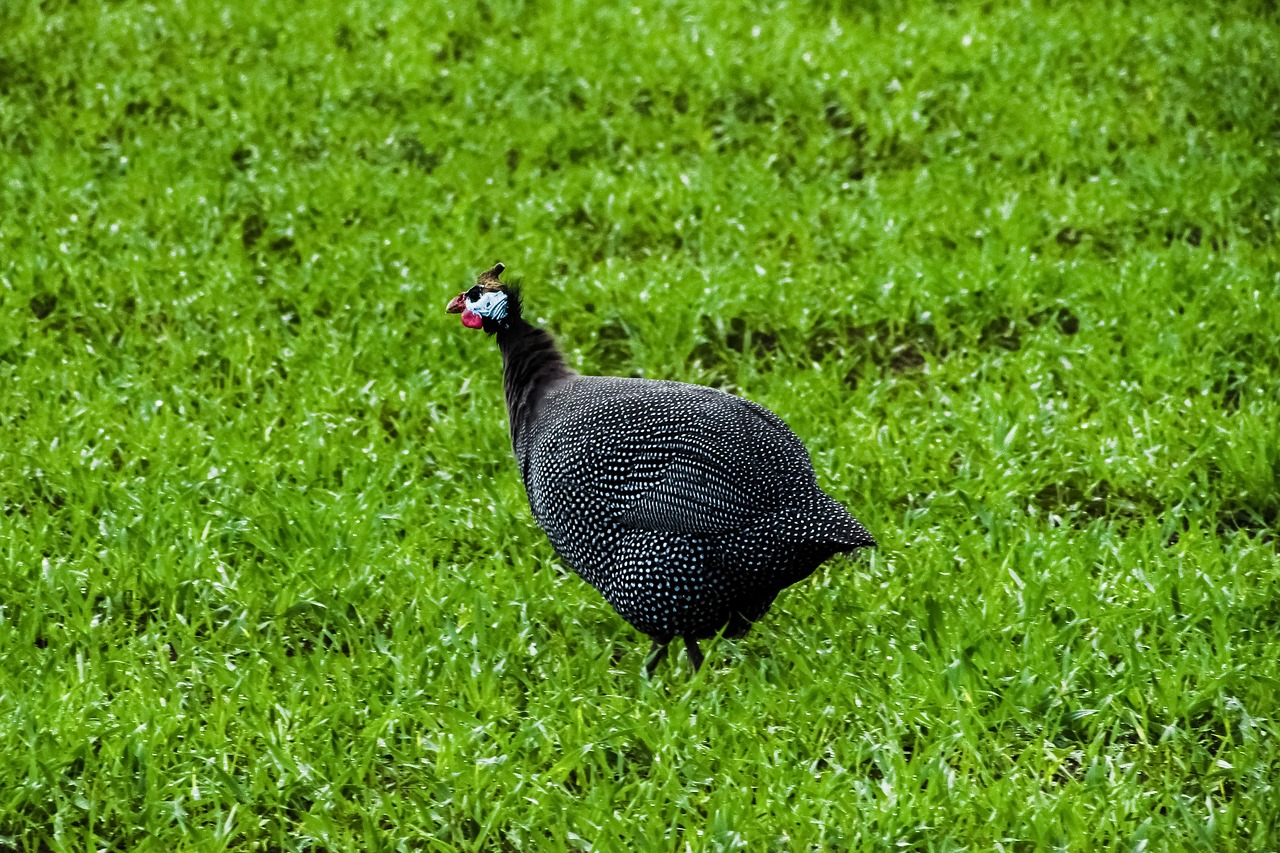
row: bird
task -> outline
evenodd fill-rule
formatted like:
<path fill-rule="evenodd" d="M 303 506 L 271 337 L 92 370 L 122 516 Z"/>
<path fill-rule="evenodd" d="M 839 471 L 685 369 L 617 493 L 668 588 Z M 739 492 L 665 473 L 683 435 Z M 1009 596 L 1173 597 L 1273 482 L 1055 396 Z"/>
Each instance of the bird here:
<path fill-rule="evenodd" d="M 504 392 L 512 447 L 533 515 L 561 559 L 601 594 L 623 619 L 653 641 L 643 667 L 650 678 L 674 639 L 680 636 L 695 675 L 705 660 L 697 641 L 717 636 L 741 637 L 767 612 L 781 590 L 804 579 L 834 555 L 877 545 L 865 527 L 819 487 L 806 447 L 781 418 L 761 405 L 717 389 L 674 381 L 581 375 L 568 366 L 552 335 L 524 318 L 520 287 L 499 281 L 505 266 L 499 262 L 478 277 L 474 286 L 449 300 L 446 313 L 461 315 L 462 326 L 492 335 L 502 355 Z"/>

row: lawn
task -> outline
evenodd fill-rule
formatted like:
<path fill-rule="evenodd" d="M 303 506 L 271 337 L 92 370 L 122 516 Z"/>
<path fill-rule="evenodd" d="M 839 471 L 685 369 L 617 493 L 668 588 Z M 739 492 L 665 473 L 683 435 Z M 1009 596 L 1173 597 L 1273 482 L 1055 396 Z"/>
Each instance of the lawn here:
<path fill-rule="evenodd" d="M 0 851 L 668 850 L 1278 850 L 1280 843 L 1280 23 L 1274 4 L 881 2 L 611 4 L 578 0 L 474 3 L 10 0 L 0 8 Z M 558 560 L 532 518 L 509 447 L 497 347 L 444 313 L 445 303 L 497 259 L 523 284 L 528 314 L 551 328 L 580 372 L 678 379 L 721 387 L 771 407 L 807 442 L 821 483 L 876 534 L 880 548 L 835 560 L 787 593 L 744 641 L 714 641 L 696 678 L 676 654 L 647 682 L 641 671 L 648 644 Z"/>

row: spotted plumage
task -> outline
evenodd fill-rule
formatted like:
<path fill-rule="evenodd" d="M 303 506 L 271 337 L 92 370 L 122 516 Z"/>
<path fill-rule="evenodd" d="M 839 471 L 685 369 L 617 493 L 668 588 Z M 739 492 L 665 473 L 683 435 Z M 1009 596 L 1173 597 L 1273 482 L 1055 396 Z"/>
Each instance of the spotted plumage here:
<path fill-rule="evenodd" d="M 504 380 L 513 445 L 533 513 L 559 555 L 633 626 L 654 638 L 650 672 L 675 636 L 683 637 L 695 670 L 702 659 L 695 641 L 721 631 L 740 636 L 767 611 L 780 590 L 804 578 L 834 554 L 876 544 L 862 525 L 818 487 L 807 450 L 780 418 L 757 404 L 714 389 L 669 381 L 580 376 L 566 366 L 551 336 L 522 319 L 519 294 L 498 282 L 502 264 L 480 276 L 477 287 L 454 298 L 448 311 L 463 314 L 463 324 L 495 334 L 504 362 Z"/>

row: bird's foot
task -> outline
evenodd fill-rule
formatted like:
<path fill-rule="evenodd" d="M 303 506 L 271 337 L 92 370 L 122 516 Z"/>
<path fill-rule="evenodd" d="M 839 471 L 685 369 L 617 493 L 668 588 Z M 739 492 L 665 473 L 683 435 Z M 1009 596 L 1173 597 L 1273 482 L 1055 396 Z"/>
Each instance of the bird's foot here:
<path fill-rule="evenodd" d="M 686 635 L 684 638 L 685 645 L 688 658 L 695 674 L 699 671 L 700 667 L 703 663 L 704 657 L 694 637 Z"/>
<path fill-rule="evenodd" d="M 655 639 L 645 661 L 645 673 L 647 678 L 652 678 L 657 667 L 667 656 L 669 649 L 669 642 L 661 642 Z"/>

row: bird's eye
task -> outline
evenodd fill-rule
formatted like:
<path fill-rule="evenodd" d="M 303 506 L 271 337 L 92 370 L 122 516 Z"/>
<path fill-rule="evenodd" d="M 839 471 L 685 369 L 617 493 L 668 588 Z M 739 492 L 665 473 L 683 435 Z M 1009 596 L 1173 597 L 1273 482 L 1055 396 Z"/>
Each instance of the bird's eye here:
<path fill-rule="evenodd" d="M 479 285 L 475 285 L 465 294 L 466 300 L 470 302 L 475 302 L 481 297 L 481 288 Z"/>

